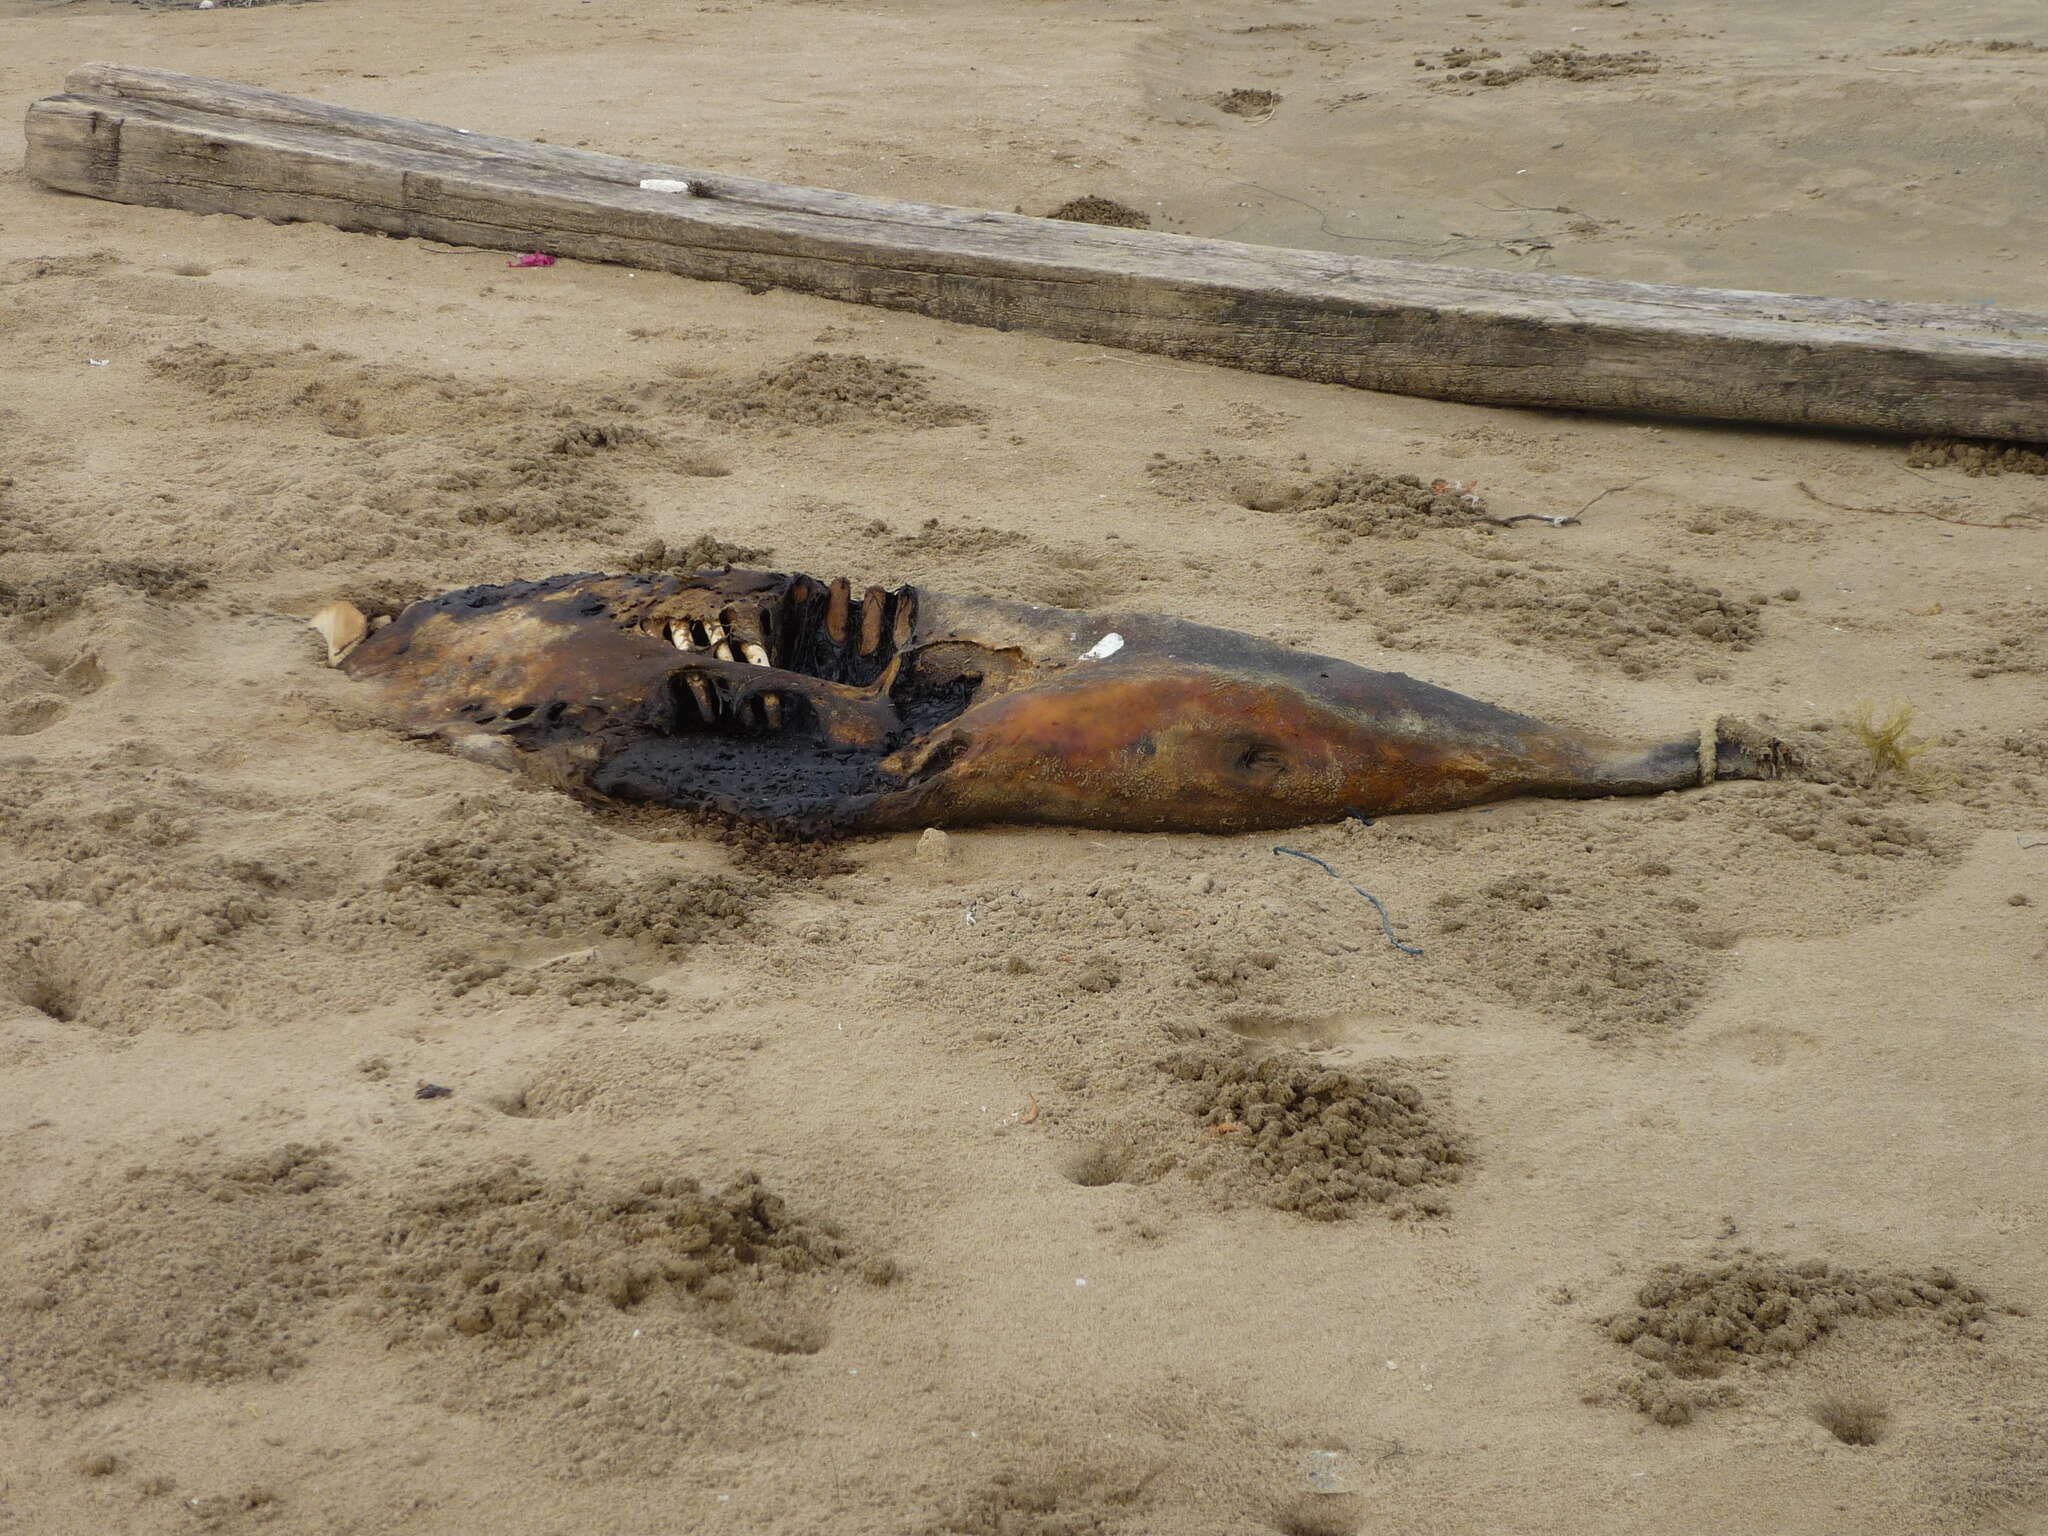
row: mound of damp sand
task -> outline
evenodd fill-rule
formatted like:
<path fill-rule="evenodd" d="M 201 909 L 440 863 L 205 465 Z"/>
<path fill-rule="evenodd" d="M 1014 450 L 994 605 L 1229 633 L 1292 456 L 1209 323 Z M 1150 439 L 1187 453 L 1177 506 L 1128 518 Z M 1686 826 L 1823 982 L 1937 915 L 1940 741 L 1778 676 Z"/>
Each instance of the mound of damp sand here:
<path fill-rule="evenodd" d="M 1101 1536 L 1132 1529 L 1129 1522 L 1146 1513 L 1151 1483 L 1158 1468 L 1142 1464 L 1099 1464 L 1079 1457 L 1059 1458 L 1041 1455 L 1035 1462 L 998 1469 L 981 1485 L 956 1496 L 948 1513 L 918 1529 L 918 1536 Z"/>
<path fill-rule="evenodd" d="M 1437 1189 L 1460 1180 L 1470 1156 L 1463 1138 L 1443 1127 L 1416 1087 L 1382 1077 L 1329 1069 L 1292 1053 L 1252 1057 L 1190 1051 L 1166 1061 L 1162 1068 L 1185 1085 L 1184 1106 L 1202 1123 L 1205 1139 L 1239 1149 L 1253 1171 L 1264 1203 L 1318 1220 L 1339 1220 L 1361 1207 L 1379 1207 L 1395 1218 L 1444 1215 L 1448 1208 Z"/>
<path fill-rule="evenodd" d="M 1594 53 L 1574 48 L 1535 51 L 1524 64 L 1501 68 L 1458 68 L 1445 76 L 1446 83 L 1469 83 L 1490 88 L 1506 87 L 1535 77 L 1578 83 L 1599 82 L 1660 71 L 1662 62 L 1646 51 Z"/>
<path fill-rule="evenodd" d="M 55 618 L 76 609 L 97 587 L 119 586 L 163 602 L 187 601 L 208 589 L 208 581 L 191 568 L 175 561 L 96 560 L 64 567 L 42 577 L 19 583 L 0 579 L 0 616 L 34 615 L 43 618 Z"/>
<path fill-rule="evenodd" d="M 432 933 L 441 925 L 438 913 L 419 910 L 421 904 L 487 913 L 499 920 L 554 936 L 600 936 L 639 942 L 671 954 L 744 926 L 763 893 L 757 882 L 729 875 L 670 872 L 634 875 L 594 868 L 590 856 L 571 834 L 545 827 L 515 827 L 487 811 L 458 835 L 433 839 L 401 852 L 383 880 L 383 890 L 399 900 L 387 904 L 383 915 L 418 933 Z"/>
<path fill-rule="evenodd" d="M 1713 1265 L 1669 1264 L 1640 1286 L 1633 1307 L 1600 1320 L 1609 1338 L 1645 1362 L 1641 1373 L 1622 1385 L 1623 1395 L 1640 1410 L 1666 1426 L 1687 1423 L 1700 1409 L 1733 1400 L 1727 1386 L 1712 1384 L 1732 1367 L 1783 1365 L 1854 1318 L 1887 1318 L 1922 1312 L 1966 1339 L 1985 1338 L 1986 1297 L 1943 1267 L 1914 1272 L 1856 1270 L 1817 1258 L 1793 1264 L 1761 1256 Z"/>
<path fill-rule="evenodd" d="M 762 566 L 774 556 L 771 548 L 730 541 L 708 532 L 673 545 L 661 540 L 653 540 L 612 562 L 607 568 L 633 574 L 667 574 L 690 575 L 702 570 Z"/>
<path fill-rule="evenodd" d="M 1383 472 L 1357 464 L 1312 472 L 1305 458 L 1283 468 L 1251 458 L 1206 451 L 1186 459 L 1156 455 L 1146 468 L 1156 490 L 1185 502 L 1226 501 L 1256 512 L 1313 514 L 1316 525 L 1331 534 L 1336 548 L 1355 536 L 1414 538 L 1431 531 L 1493 526 L 1486 502 L 1470 490 L 1442 477 L 1427 483 L 1414 474 Z"/>
<path fill-rule="evenodd" d="M 932 428 L 979 420 L 981 414 L 971 407 L 941 400 L 932 393 L 928 371 L 916 365 L 854 353 L 841 354 L 818 351 L 799 356 L 735 383 L 701 386 L 695 393 L 705 415 L 724 423 L 782 429 L 827 426 Z"/>
<path fill-rule="evenodd" d="M 427 1346 L 465 1335 L 520 1342 L 559 1332 L 582 1320 L 660 1300 L 698 1330 L 767 1353 L 813 1353 L 826 1338 L 822 1293 L 805 1287 L 810 1278 L 843 1271 L 883 1285 L 895 1276 L 889 1262 L 857 1254 L 828 1223 L 795 1212 L 751 1174 L 711 1191 L 683 1174 L 544 1177 L 517 1162 L 483 1169 L 424 1192 L 395 1195 L 350 1185 L 326 1149 L 291 1143 L 266 1153 L 172 1170 L 135 1168 L 36 1220 L 48 1237 L 27 1264 L 17 1326 L 0 1336 L 0 1402 L 19 1393 L 42 1406 L 95 1406 L 160 1380 L 208 1383 L 290 1375 L 341 1320 L 328 1304 L 347 1301 L 346 1318 L 381 1320 L 392 1342 Z"/>
<path fill-rule="evenodd" d="M 1994 476 L 2003 474 L 2048 475 L 2048 455 L 2039 448 L 2010 442 L 1951 438 L 1927 438 L 1913 441 L 1908 447 L 1906 461 L 1909 469 L 1954 468 L 1971 477 Z"/>
<path fill-rule="evenodd" d="M 1944 39 L 1922 44 L 1901 46 L 1885 50 L 1886 57 L 1971 55 L 1993 55 L 2003 53 L 2034 54 L 2048 52 L 2048 45 L 2028 40 L 2004 39 Z"/>
<path fill-rule="evenodd" d="M 626 454 L 694 476 L 723 474 L 723 465 L 686 446 L 667 450 L 655 435 L 629 418 L 639 407 L 607 394 L 588 398 L 369 364 L 334 350 L 229 350 L 204 342 L 168 347 L 148 361 L 157 377 L 203 396 L 220 419 L 290 433 L 295 439 L 291 477 L 241 483 L 243 495 L 288 497 L 296 515 L 274 531 L 278 553 L 298 565 L 383 558 L 397 553 L 460 552 L 470 543 L 461 530 L 492 527 L 523 536 L 591 534 L 619 528 L 634 512 L 634 500 L 618 470 Z"/>
<path fill-rule="evenodd" d="M 1088 223 L 1110 227 L 1141 229 L 1150 228 L 1152 221 L 1149 215 L 1110 199 L 1093 195 L 1085 195 L 1071 199 L 1048 212 L 1045 217 L 1056 220 Z"/>
<path fill-rule="evenodd" d="M 1250 88 L 1237 88 L 1212 98 L 1212 104 L 1220 111 L 1230 115 L 1248 118 L 1261 118 L 1275 111 L 1283 99 L 1280 94 L 1266 89 Z"/>
<path fill-rule="evenodd" d="M 1509 643 L 1612 664 L 1627 677 L 1648 676 L 1718 650 L 1745 652 L 1761 638 L 1760 606 L 1668 570 L 1648 566 L 1631 575 L 1576 572 L 1504 552 L 1452 561 L 1440 556 L 1407 560 L 1380 569 L 1377 585 L 1393 605 L 1336 591 L 1335 597 L 1377 620 L 1376 641 L 1392 649 L 1418 649 L 1424 642 L 1409 633 L 1409 623 L 1424 621 L 1437 626 L 1452 616 L 1480 616 Z"/>
<path fill-rule="evenodd" d="M 1483 952 L 1474 958 L 1472 982 L 1516 1005 L 1564 1022 L 1568 1030 L 1602 1042 L 1626 1041 L 1669 1030 L 1687 1018 L 1705 994 L 1710 974 L 1704 960 L 1656 932 L 1657 921 L 1606 900 L 1597 880 L 1583 893 L 1576 878 L 1539 869 L 1494 880 L 1469 894 L 1453 892 L 1436 897 L 1440 932 L 1454 936 L 1475 927 L 1484 934 Z"/>
<path fill-rule="evenodd" d="M 515 1164 L 480 1173 L 408 1203 L 390 1218 L 383 1244 L 387 1259 L 375 1293 L 399 1315 L 401 1335 L 430 1340 L 452 1333 L 518 1340 L 555 1332 L 595 1307 L 629 1311 L 656 1297 L 692 1307 L 698 1322 L 751 1347 L 778 1353 L 811 1353 L 822 1344 L 822 1329 L 742 1291 L 783 1293 L 794 1279 L 847 1265 L 850 1252 L 832 1231 L 795 1214 L 754 1175 L 743 1175 L 715 1193 L 686 1175 L 651 1176 L 601 1185 L 576 1176 L 552 1183 Z"/>
<path fill-rule="evenodd" d="M 316 1340 L 315 1312 L 347 1291 L 357 1276 L 361 1257 L 334 1192 L 342 1180 L 326 1149 L 289 1143 L 270 1153 L 166 1171 L 135 1167 L 89 1198 L 41 1213 L 32 1224 L 48 1237 L 30 1260 L 14 1323 L 0 1333 L 0 1402 L 18 1391 L 41 1406 L 96 1407 L 121 1392 L 161 1381 L 213 1383 L 290 1374 Z"/>
<path fill-rule="evenodd" d="M 1931 654 L 1933 659 L 1962 662 L 1972 679 L 2002 675 L 2037 675 L 2048 671 L 2048 609 L 2036 604 L 2002 604 L 1987 607 L 1970 616 L 1981 628 L 1981 637 L 1966 645 L 1936 649 Z"/>

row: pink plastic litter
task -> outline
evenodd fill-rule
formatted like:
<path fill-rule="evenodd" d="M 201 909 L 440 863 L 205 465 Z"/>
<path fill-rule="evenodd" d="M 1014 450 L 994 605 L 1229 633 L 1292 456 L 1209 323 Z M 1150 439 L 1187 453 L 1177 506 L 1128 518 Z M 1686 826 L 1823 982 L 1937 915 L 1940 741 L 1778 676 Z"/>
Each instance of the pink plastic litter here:
<path fill-rule="evenodd" d="M 506 266 L 514 268 L 526 268 L 549 267 L 556 263 L 556 258 L 548 254 L 536 251 L 518 257 L 508 262 Z"/>

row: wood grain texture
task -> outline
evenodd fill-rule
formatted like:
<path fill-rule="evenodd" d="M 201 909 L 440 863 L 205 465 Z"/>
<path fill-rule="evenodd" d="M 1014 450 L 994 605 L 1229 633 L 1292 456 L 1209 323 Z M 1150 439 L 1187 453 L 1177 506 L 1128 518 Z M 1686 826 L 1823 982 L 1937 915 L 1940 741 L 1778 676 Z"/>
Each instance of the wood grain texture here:
<path fill-rule="evenodd" d="M 123 202 L 266 218 L 630 265 L 702 279 L 771 285 L 948 319 L 1378 390 L 1480 403 L 1628 412 L 1906 433 L 2048 441 L 2048 314 L 1697 289 L 1374 260 L 862 197 L 459 131 L 166 71 L 91 64 L 72 74 L 69 93 L 34 103 L 27 118 L 28 173 L 44 186 Z M 640 179 L 689 180 L 703 196 L 641 191 Z"/>

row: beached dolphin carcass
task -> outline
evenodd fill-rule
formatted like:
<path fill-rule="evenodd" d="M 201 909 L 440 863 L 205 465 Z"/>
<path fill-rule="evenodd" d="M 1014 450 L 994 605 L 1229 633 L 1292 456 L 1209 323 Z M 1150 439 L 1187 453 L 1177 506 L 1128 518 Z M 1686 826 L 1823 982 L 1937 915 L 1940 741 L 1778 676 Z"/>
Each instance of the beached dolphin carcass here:
<path fill-rule="evenodd" d="M 466 589 L 416 603 L 377 628 L 348 603 L 331 604 L 316 620 L 344 672 L 375 689 L 397 725 L 591 798 L 678 806 L 808 829 L 881 830 L 1007 822 L 1138 830 L 1232 831 L 1461 807 L 1510 797 L 1644 794 L 1777 772 L 1776 752 L 1712 727 L 1656 743 L 1626 743 L 1556 726 L 1418 681 L 1221 629 L 1145 613 L 1096 614 L 903 587 L 855 590 L 842 580 L 733 568 L 678 575 L 581 575 Z"/>

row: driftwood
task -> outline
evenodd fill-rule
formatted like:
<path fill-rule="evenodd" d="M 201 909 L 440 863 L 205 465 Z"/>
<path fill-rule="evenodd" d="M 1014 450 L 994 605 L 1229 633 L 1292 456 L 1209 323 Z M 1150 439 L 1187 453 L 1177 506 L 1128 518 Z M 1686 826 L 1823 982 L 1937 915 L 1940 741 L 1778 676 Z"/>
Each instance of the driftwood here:
<path fill-rule="evenodd" d="M 948 319 L 1371 389 L 1482 403 L 1628 412 L 1922 434 L 2048 441 L 2048 314 L 1708 290 L 1542 274 L 1513 274 L 1283 249 L 855 196 L 471 133 L 158 70 L 91 64 L 69 77 L 67 93 L 33 103 L 26 123 L 28 174 L 47 187 L 130 203 L 251 216 L 630 265 L 703 279 L 776 286 Z M 643 189 L 648 180 L 688 183 L 688 192 Z"/>

